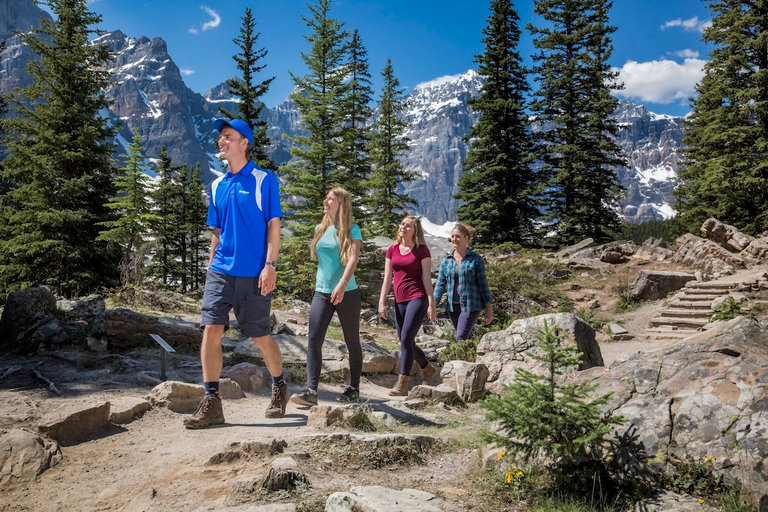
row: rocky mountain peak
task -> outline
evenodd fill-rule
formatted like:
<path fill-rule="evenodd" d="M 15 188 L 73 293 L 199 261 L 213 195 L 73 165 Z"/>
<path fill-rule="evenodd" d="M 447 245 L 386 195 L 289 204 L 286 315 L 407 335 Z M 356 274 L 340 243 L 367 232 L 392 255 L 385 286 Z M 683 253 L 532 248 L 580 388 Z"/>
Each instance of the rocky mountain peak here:
<path fill-rule="evenodd" d="M 38 28 L 40 25 L 40 19 L 43 18 L 50 20 L 52 19 L 50 15 L 30 0 L 0 0 L 0 40 L 5 40 L 11 38 L 14 34 L 14 30 L 24 33 L 28 32 L 33 28 Z"/>

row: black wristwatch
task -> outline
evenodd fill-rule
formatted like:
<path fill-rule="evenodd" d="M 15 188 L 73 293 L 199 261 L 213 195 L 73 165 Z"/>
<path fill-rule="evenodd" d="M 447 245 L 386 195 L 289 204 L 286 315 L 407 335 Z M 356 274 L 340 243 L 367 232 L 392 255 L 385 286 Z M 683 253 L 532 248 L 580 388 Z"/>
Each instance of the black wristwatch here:
<path fill-rule="evenodd" d="M 272 268 L 276 268 L 277 266 L 277 261 L 275 260 L 267 260 L 266 263 L 266 265 L 268 265 L 272 267 Z"/>

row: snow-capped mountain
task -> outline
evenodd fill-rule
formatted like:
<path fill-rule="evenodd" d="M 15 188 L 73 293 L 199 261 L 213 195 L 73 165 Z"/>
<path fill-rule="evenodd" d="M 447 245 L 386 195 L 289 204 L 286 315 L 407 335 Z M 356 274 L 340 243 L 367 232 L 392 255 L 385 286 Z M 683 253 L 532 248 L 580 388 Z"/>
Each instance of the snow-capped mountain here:
<path fill-rule="evenodd" d="M 106 115 L 122 126 L 118 140 L 118 154 L 123 152 L 135 129 L 139 131 L 148 157 L 157 158 L 164 145 L 174 163 L 193 166 L 199 161 L 209 180 L 222 168 L 215 155 L 213 119 L 219 117 L 218 106 L 236 112 L 236 103 L 225 86 L 218 86 L 201 95 L 186 87 L 180 71 L 168 53 L 165 41 L 161 38 L 129 37 L 118 30 L 101 36 L 96 42 L 107 45 L 116 55 L 108 66 L 113 75 L 113 86 L 106 92 L 113 105 Z M 468 149 L 463 139 L 478 118 L 466 101 L 479 92 L 484 80 L 476 71 L 470 70 L 462 74 L 438 78 L 418 85 L 407 96 L 409 104 L 404 116 L 409 125 L 410 150 L 401 158 L 405 167 L 417 172 L 419 179 L 404 186 L 407 193 L 419 203 L 419 213 L 438 225 L 455 220 L 457 184 Z M 628 191 L 627 198 L 622 201 L 622 214 L 626 220 L 635 223 L 671 215 L 672 191 L 677 183 L 677 150 L 682 136 L 682 118 L 655 115 L 643 107 L 622 100 L 615 114 L 623 127 L 616 139 L 627 155 L 630 168 L 618 170 L 618 178 Z M 290 160 L 290 142 L 283 138 L 283 134 L 295 135 L 299 129 L 299 116 L 290 99 L 275 107 L 263 110 L 271 143 L 270 157 L 279 165 Z M 27 61 L 35 56 L 14 36 L 7 40 L 9 46 L 0 56 L 0 93 L 30 82 L 24 71 Z M 34 17 L 26 3 L 37 9 L 38 16 L 48 16 L 28 0 L 0 0 L 0 12 L 12 13 L 5 25 L 0 20 L 0 32 L 9 33 L 11 29 L 29 30 Z"/>

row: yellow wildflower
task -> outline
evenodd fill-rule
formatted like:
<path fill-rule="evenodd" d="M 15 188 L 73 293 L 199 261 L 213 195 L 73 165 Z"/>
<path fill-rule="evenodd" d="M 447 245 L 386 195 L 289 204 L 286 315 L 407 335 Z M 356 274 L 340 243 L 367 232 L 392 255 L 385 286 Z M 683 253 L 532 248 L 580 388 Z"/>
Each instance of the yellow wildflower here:
<path fill-rule="evenodd" d="M 706 456 L 705 462 L 709 462 L 715 459 L 713 458 L 715 457 L 709 456 L 707 458 Z"/>
<path fill-rule="evenodd" d="M 507 452 L 505 451 L 501 451 L 503 452 L 500 452 L 497 458 L 497 461 L 499 461 L 505 456 Z"/>
<path fill-rule="evenodd" d="M 705 500 L 703 499 L 699 499 L 698 502 L 698 504 L 703 504 Z"/>
<path fill-rule="evenodd" d="M 516 475 L 517 476 L 519 477 L 523 475 L 523 472 L 522 471 L 518 471 Z"/>
<path fill-rule="evenodd" d="M 511 472 L 507 472 L 505 476 L 506 480 L 507 483 L 511 483 L 512 478 L 512 474 Z"/>

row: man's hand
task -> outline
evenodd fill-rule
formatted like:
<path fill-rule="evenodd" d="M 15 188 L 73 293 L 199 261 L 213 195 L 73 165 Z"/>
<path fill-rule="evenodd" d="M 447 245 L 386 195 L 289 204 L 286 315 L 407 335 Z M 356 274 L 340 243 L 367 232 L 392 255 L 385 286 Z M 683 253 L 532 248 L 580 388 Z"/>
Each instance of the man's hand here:
<path fill-rule="evenodd" d="M 274 290 L 276 282 L 276 269 L 269 265 L 266 265 L 262 271 L 259 278 L 259 285 L 261 292 L 262 296 L 265 296 Z"/>

